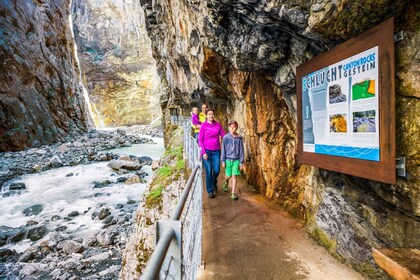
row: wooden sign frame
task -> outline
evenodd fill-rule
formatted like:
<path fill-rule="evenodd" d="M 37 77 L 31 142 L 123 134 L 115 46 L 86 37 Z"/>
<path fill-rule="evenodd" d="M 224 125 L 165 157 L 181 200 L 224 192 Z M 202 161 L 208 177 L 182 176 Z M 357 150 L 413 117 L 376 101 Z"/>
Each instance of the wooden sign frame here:
<path fill-rule="evenodd" d="M 314 58 L 297 67 L 296 74 L 298 134 L 298 164 L 307 164 L 330 170 L 365 178 L 390 184 L 396 184 L 395 130 L 395 78 L 394 55 L 394 19 L 391 18 L 361 34 Z M 370 49 L 378 46 L 378 92 L 379 142 L 379 161 L 366 160 L 341 156 L 337 156 L 304 151 L 302 103 L 302 93 L 303 83 L 302 78 L 312 73 Z"/>

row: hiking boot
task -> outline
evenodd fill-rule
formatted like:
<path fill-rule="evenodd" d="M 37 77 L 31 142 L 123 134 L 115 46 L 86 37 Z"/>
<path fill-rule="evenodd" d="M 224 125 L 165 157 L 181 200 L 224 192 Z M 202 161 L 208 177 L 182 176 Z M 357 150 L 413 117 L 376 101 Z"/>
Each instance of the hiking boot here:
<path fill-rule="evenodd" d="M 213 192 L 210 192 L 208 195 L 209 198 L 212 199 L 214 198 L 214 196 Z"/>
<path fill-rule="evenodd" d="M 223 188 L 224 192 L 227 192 L 228 190 L 228 183 L 226 180 L 223 184 Z"/>

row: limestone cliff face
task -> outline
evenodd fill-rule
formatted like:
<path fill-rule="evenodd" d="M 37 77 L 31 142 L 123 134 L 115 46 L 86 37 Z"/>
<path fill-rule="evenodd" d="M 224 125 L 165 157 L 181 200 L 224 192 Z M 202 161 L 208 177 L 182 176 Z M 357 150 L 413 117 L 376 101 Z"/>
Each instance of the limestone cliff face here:
<path fill-rule="evenodd" d="M 159 76 L 157 75 L 155 63 L 151 53 L 150 40 L 145 30 L 144 13 L 138 1 L 134 0 L 125 1 L 121 0 L 116 1 L 112 0 L 74 0 L 72 7 L 75 35 L 78 46 L 79 57 L 92 104 L 94 120 L 97 126 L 117 126 L 137 124 L 147 124 L 160 115 L 159 104 L 159 96 L 162 89 Z"/>
<path fill-rule="evenodd" d="M 5 0 L 0 3 L 0 151 L 19 150 L 63 140 L 67 135 L 87 130 L 88 118 L 81 88 L 79 84 L 78 71 L 73 49 L 73 42 L 69 25 L 69 0 L 39 1 L 31 1 L 19 0 L 13 1 Z"/>
<path fill-rule="evenodd" d="M 420 203 L 419 137 L 420 89 L 417 79 L 420 65 L 418 48 L 419 40 L 418 4 L 408 1 L 311 1 L 297 3 L 293 1 L 207 1 L 185 0 L 159 1 L 141 0 L 147 16 L 147 25 L 159 71 L 169 86 L 168 95 L 163 98 L 161 103 L 165 116 L 175 109 L 186 116 L 191 106 L 203 101 L 216 108 L 217 119 L 226 125 L 227 119 L 233 118 L 239 121 L 241 133 L 245 135 L 246 157 L 245 173 L 249 183 L 259 189 L 262 194 L 277 201 L 291 212 L 305 220 L 307 231 L 334 254 L 373 279 L 386 277 L 374 263 L 371 256 L 371 247 L 419 247 Z M 396 44 L 397 104 L 397 154 L 407 157 L 409 177 L 405 180 L 401 179 L 393 186 L 303 165 L 297 166 L 296 96 L 295 82 L 296 66 L 383 21 L 395 15 L 397 29 L 406 32 L 404 41 Z"/>

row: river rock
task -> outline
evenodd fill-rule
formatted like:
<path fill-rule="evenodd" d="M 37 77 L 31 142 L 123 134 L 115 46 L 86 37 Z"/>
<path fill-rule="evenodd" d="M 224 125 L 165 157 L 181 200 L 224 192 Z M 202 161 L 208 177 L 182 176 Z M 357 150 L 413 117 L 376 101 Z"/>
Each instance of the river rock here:
<path fill-rule="evenodd" d="M 103 208 L 98 215 L 99 220 L 103 220 L 104 219 L 111 214 L 110 210 L 107 208 Z"/>
<path fill-rule="evenodd" d="M 61 226 L 60 226 L 56 228 L 55 227 L 55 231 L 60 232 L 62 232 L 66 230 L 67 228 L 67 226 L 63 225 Z"/>
<path fill-rule="evenodd" d="M 134 175 L 134 174 L 130 176 L 125 182 L 125 184 L 129 185 L 133 184 L 140 183 L 140 177 L 138 175 Z"/>
<path fill-rule="evenodd" d="M 151 165 L 153 161 L 154 160 L 150 157 L 146 156 L 142 156 L 138 158 L 139 162 L 144 165 Z"/>
<path fill-rule="evenodd" d="M 20 270 L 19 275 L 22 276 L 29 276 L 34 274 L 39 271 L 42 271 L 47 268 L 47 266 L 46 264 L 38 263 L 28 263 Z"/>
<path fill-rule="evenodd" d="M 99 233 L 96 238 L 97 238 L 98 243 L 102 246 L 106 246 L 111 245 L 114 243 L 115 235 L 115 233 L 114 233 L 107 229 L 108 230 L 103 230 L 100 232 Z"/>
<path fill-rule="evenodd" d="M 35 259 L 36 254 L 37 250 L 35 247 L 29 247 L 18 259 L 19 262 L 28 262 L 34 259 Z"/>
<path fill-rule="evenodd" d="M 42 225 L 43 226 L 36 227 L 29 230 L 28 229 L 27 238 L 28 238 L 32 241 L 35 241 L 40 239 L 45 236 L 48 232 L 46 226 Z"/>
<path fill-rule="evenodd" d="M 27 230 L 24 228 L 18 228 L 17 227 L 16 232 L 12 233 L 9 239 L 11 243 L 16 243 L 24 239 L 27 233 Z"/>
<path fill-rule="evenodd" d="M 5 262 L 9 259 L 11 258 L 9 257 L 15 256 L 17 255 L 16 251 L 5 248 L 0 248 L 0 262 Z"/>
<path fill-rule="evenodd" d="M 57 168 L 63 166 L 63 163 L 58 155 L 55 155 L 52 159 L 51 157 L 50 164 L 53 168 Z"/>
<path fill-rule="evenodd" d="M 129 170 L 140 170 L 142 166 L 139 162 L 135 161 L 119 160 L 112 160 L 108 163 L 108 167 L 112 168 L 114 170 L 126 169 Z"/>
<path fill-rule="evenodd" d="M 69 240 L 65 240 L 64 242 L 63 240 L 62 248 L 63 252 L 67 254 L 78 253 L 79 253 L 83 252 L 84 248 L 82 244 L 74 242 L 75 241 Z"/>
<path fill-rule="evenodd" d="M 151 169 L 154 171 L 158 169 L 159 167 L 159 162 L 156 160 L 154 160 L 151 165 Z"/>
<path fill-rule="evenodd" d="M 108 252 L 102 252 L 104 253 L 99 253 L 101 254 L 94 255 L 87 259 L 90 262 L 100 262 L 106 260 L 111 257 L 111 254 Z"/>
<path fill-rule="evenodd" d="M 96 245 L 97 244 L 97 240 L 95 236 L 89 236 L 85 238 L 83 242 L 84 247 L 85 246 L 87 246 L 91 247 Z"/>
<path fill-rule="evenodd" d="M 100 182 L 94 181 L 93 184 L 94 184 L 94 188 L 103 188 L 108 186 L 112 183 L 108 180 L 104 180 L 106 181 Z"/>
<path fill-rule="evenodd" d="M 129 178 L 125 177 L 119 177 L 118 179 L 117 177 L 117 182 L 119 183 L 123 183 Z"/>
<path fill-rule="evenodd" d="M 22 213 L 26 216 L 30 216 L 34 215 L 35 216 L 42 212 L 43 210 L 43 205 L 41 204 L 38 204 L 31 206 L 23 210 Z"/>
<path fill-rule="evenodd" d="M 54 215 L 51 217 L 51 221 L 54 221 L 61 220 L 61 217 L 58 215 Z"/>
<path fill-rule="evenodd" d="M 137 171 L 135 174 L 141 178 L 143 178 L 147 176 L 148 175 L 144 170 L 139 170 L 141 171 Z"/>
<path fill-rule="evenodd" d="M 26 226 L 28 227 L 33 226 L 39 224 L 39 222 L 33 220 L 29 220 L 28 222 L 27 220 Z"/>
<path fill-rule="evenodd" d="M 77 268 L 77 267 L 80 263 L 77 259 L 73 258 L 71 258 L 67 260 L 62 263 L 61 266 L 63 267 L 67 270 L 72 270 Z"/>
<path fill-rule="evenodd" d="M 53 232 L 49 234 L 49 240 L 54 243 L 56 244 L 64 240 L 65 239 L 63 235 L 59 233 L 58 233 Z"/>
<path fill-rule="evenodd" d="M 20 182 L 21 183 L 13 183 L 9 186 L 9 190 L 21 190 L 26 189 L 26 185 L 25 184 Z"/>
<path fill-rule="evenodd" d="M 99 276 L 104 277 L 110 274 L 112 274 L 118 272 L 121 268 L 121 266 L 119 265 L 113 265 L 111 266 L 107 269 L 100 272 L 99 271 Z"/>
<path fill-rule="evenodd" d="M 77 211 L 73 211 L 67 215 L 69 216 L 67 217 L 74 217 L 79 216 L 79 212 Z"/>

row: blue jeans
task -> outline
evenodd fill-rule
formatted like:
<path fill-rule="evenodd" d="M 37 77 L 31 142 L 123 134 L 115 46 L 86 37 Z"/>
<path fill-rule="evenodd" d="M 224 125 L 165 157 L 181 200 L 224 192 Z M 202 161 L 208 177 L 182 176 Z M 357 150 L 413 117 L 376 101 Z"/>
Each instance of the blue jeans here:
<path fill-rule="evenodd" d="M 220 150 L 213 151 L 209 150 L 206 150 L 206 154 L 208 155 L 208 159 L 206 160 L 203 159 L 203 164 L 205 168 L 206 174 L 206 184 L 207 192 L 209 193 L 214 192 L 217 184 L 217 178 L 219 174 L 220 170 Z"/>

